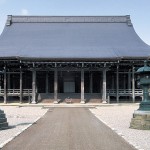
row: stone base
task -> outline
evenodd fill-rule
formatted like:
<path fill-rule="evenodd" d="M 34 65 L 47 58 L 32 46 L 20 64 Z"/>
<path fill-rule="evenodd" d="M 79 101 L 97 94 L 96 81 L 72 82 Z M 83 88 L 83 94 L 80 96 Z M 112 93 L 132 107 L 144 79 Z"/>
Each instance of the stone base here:
<path fill-rule="evenodd" d="M 58 104 L 58 101 L 55 101 L 52 103 L 57 104 Z"/>
<path fill-rule="evenodd" d="M 83 100 L 79 103 L 84 104 L 85 104 L 85 101 Z"/>
<path fill-rule="evenodd" d="M 150 111 L 150 101 L 142 101 L 139 106 L 139 109 L 137 110 L 141 111 L 139 110 L 144 111 Z"/>
<path fill-rule="evenodd" d="M 101 104 L 107 104 L 107 101 L 105 100 L 101 102 L 103 103 Z"/>
<path fill-rule="evenodd" d="M 36 104 L 36 102 L 34 101 L 32 101 L 31 104 Z"/>
<path fill-rule="evenodd" d="M 145 130 L 150 130 L 150 111 L 135 111 L 133 115 L 133 118 L 131 119 L 130 128 L 134 129 Z"/>
<path fill-rule="evenodd" d="M 5 115 L 4 111 L 0 110 L 0 130 L 5 129 L 9 128 L 8 127 L 7 119 Z"/>

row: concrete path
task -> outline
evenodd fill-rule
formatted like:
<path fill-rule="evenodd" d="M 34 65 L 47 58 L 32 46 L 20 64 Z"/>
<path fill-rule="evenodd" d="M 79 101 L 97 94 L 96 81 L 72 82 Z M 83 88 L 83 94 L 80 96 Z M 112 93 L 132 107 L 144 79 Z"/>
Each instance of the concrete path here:
<path fill-rule="evenodd" d="M 96 118 L 88 109 L 89 108 L 50 108 L 46 115 L 42 118 L 35 124 L 29 128 L 24 132 L 1 149 L 3 150 L 135 150 L 134 148 L 127 143 L 120 137 Z"/>

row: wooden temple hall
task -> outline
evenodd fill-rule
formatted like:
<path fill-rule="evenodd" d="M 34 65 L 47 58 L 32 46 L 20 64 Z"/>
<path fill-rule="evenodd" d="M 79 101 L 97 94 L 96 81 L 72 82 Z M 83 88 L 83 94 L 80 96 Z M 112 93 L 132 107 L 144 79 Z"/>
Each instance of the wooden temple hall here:
<path fill-rule="evenodd" d="M 138 77 L 135 73 L 136 70 L 143 65 L 144 60 L 148 60 L 150 56 L 150 46 L 144 43 L 135 32 L 129 15 L 125 16 L 13 16 L 9 15 L 7 19 L 6 24 L 0 38 L 0 101 L 6 103 L 17 101 L 18 102 L 28 102 L 32 103 L 45 102 L 59 103 L 64 102 L 80 103 L 97 102 L 109 103 L 125 101 L 130 102 L 134 102 L 137 100 L 141 100 L 143 93 L 138 84 Z"/>

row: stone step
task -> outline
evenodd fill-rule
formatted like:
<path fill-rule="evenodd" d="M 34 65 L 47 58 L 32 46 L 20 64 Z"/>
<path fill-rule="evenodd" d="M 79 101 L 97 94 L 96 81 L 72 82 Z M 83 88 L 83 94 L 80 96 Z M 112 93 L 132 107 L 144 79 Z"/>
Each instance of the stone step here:
<path fill-rule="evenodd" d="M 5 112 L 2 110 L 0 110 L 0 114 L 3 114 Z"/>
<path fill-rule="evenodd" d="M 5 129 L 9 128 L 8 127 L 7 119 L 5 114 L 3 110 L 0 110 L 0 130 Z"/>
<path fill-rule="evenodd" d="M 1 115 L 0 113 L 0 118 L 6 118 L 6 116 L 3 112 Z"/>
<path fill-rule="evenodd" d="M 0 118 L 0 123 L 2 123 L 7 122 L 7 118 Z"/>
<path fill-rule="evenodd" d="M 5 129 L 9 128 L 8 127 L 8 123 L 6 122 L 2 122 L 4 123 L 0 123 L 0 130 Z"/>

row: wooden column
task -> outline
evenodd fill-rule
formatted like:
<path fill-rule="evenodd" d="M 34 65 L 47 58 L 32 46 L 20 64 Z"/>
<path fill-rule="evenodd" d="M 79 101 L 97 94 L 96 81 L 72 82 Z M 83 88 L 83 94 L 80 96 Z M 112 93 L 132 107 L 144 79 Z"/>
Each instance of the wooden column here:
<path fill-rule="evenodd" d="M 116 95 L 117 103 L 119 103 L 119 65 L 117 65 L 116 78 Z"/>
<path fill-rule="evenodd" d="M 20 103 L 22 103 L 23 92 L 22 83 L 22 71 L 20 66 Z"/>
<path fill-rule="evenodd" d="M 103 88 L 102 97 L 102 103 L 107 103 L 106 96 L 107 93 L 106 88 L 106 68 L 104 68 L 103 71 L 103 81 L 102 85 L 103 83 L 103 87 L 102 90 Z"/>
<path fill-rule="evenodd" d="M 81 102 L 79 103 L 85 103 L 84 94 L 84 69 L 82 67 L 81 72 Z"/>
<path fill-rule="evenodd" d="M 57 68 L 55 68 L 54 73 L 54 103 L 58 103 L 58 73 Z"/>
<path fill-rule="evenodd" d="M 132 98 L 133 104 L 135 101 L 135 80 L 134 73 L 135 75 L 134 65 L 132 68 Z"/>
<path fill-rule="evenodd" d="M 6 65 L 4 68 L 4 102 L 6 105 L 7 101 L 7 80 L 6 69 Z"/>
<path fill-rule="evenodd" d="M 31 103 L 35 104 L 36 102 L 36 71 L 34 69 L 32 72 L 32 102 Z"/>
<path fill-rule="evenodd" d="M 46 72 L 46 85 L 45 83 L 46 87 L 46 93 L 49 93 L 48 88 L 48 84 L 49 86 L 48 82 L 49 84 L 48 77 L 48 72 Z"/>
<path fill-rule="evenodd" d="M 90 93 L 93 93 L 93 73 L 91 71 L 90 76 Z"/>

